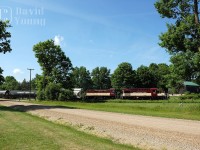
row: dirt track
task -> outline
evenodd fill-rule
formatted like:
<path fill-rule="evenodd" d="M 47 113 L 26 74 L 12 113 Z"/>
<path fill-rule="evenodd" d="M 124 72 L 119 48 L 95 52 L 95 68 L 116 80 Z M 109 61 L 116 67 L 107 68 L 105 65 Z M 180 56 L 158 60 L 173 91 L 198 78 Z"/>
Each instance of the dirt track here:
<path fill-rule="evenodd" d="M 200 121 L 194 121 L 178 119 L 169 119 L 156 117 L 152 117 L 132 115 L 114 113 L 95 111 L 85 110 L 79 109 L 63 108 L 47 106 L 37 105 L 23 102 L 5 101 L 0 101 L 0 105 L 2 105 L 20 109 L 22 109 L 32 114 L 44 117 L 49 120 L 55 121 L 59 121 L 61 123 L 65 123 L 70 124 L 88 132 L 91 132 L 100 136 L 108 137 L 115 141 L 122 143 L 131 144 L 145 149 L 172 150 L 200 150 Z"/>

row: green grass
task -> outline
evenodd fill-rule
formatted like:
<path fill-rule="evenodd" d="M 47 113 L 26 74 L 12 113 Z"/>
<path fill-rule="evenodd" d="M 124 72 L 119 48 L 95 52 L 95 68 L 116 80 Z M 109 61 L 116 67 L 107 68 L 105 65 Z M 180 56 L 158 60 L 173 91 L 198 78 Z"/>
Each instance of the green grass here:
<path fill-rule="evenodd" d="M 99 138 L 93 135 L 87 134 L 83 132 L 77 130 L 71 127 L 62 125 L 56 124 L 52 122 L 27 114 L 24 112 L 15 111 L 9 108 L 0 105 L 0 149 L 3 150 L 34 150 L 63 150 L 67 149 L 86 150 L 121 150 L 136 149 L 131 146 L 119 144 L 115 143 L 108 139 Z"/>
<path fill-rule="evenodd" d="M 169 100 L 161 100 L 157 101 L 145 100 L 140 101 L 132 100 L 109 100 L 104 102 L 98 103 L 73 102 L 69 102 L 49 101 L 31 101 L 31 102 L 48 105 L 55 106 L 61 106 L 77 108 L 93 110 L 95 110 L 113 112 L 131 114 L 143 115 L 150 116 L 154 116 L 172 118 L 186 119 L 195 120 L 200 120 L 200 100 L 180 100 L 176 98 L 172 98 Z"/>

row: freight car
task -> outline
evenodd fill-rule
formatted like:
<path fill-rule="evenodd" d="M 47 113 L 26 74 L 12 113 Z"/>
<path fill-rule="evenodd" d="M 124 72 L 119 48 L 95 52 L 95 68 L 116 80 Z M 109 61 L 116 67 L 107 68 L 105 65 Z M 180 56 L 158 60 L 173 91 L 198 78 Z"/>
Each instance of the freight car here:
<path fill-rule="evenodd" d="M 35 99 L 36 97 L 36 92 L 25 91 L 13 90 L 3 90 L 1 91 L 0 92 L 0 98 L 15 99 L 22 99 L 31 98 Z"/>

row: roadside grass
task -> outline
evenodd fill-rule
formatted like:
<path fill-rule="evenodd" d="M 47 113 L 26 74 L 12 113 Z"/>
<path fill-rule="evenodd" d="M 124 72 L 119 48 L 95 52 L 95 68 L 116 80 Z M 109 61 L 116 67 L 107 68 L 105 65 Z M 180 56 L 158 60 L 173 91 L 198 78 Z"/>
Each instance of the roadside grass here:
<path fill-rule="evenodd" d="M 115 112 L 119 113 L 134 114 L 138 115 L 153 116 L 171 118 L 185 119 L 194 120 L 200 120 L 200 100 L 180 100 L 175 97 L 173 97 L 168 100 L 108 100 L 104 102 L 95 103 L 77 102 L 69 102 L 51 101 L 30 101 L 34 103 L 41 104 L 55 106 L 60 106 L 71 107 L 79 109 L 99 110 L 100 111 Z"/>
<path fill-rule="evenodd" d="M 20 149 L 34 150 L 38 149 L 43 150 L 63 150 L 67 149 L 86 150 L 84 149 L 91 150 L 124 150 L 139 150 L 131 146 L 119 144 L 112 142 L 111 140 L 102 138 L 79 131 L 71 127 L 54 123 L 35 116 L 33 116 L 24 112 L 16 111 L 8 107 L 0 106 L 0 149 L 3 150 L 22 150 Z"/>

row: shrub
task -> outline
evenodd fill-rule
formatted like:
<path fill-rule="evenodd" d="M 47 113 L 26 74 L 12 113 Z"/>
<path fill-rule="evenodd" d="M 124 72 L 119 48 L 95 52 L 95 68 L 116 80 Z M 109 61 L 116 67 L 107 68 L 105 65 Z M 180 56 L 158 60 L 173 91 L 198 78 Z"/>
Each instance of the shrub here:
<path fill-rule="evenodd" d="M 200 99 L 200 94 L 196 94 L 194 93 L 188 94 L 188 93 L 179 97 L 180 100 L 189 100 L 187 99 L 192 100 Z"/>
<path fill-rule="evenodd" d="M 45 98 L 48 100 L 58 100 L 59 95 L 61 87 L 61 85 L 59 84 L 53 83 L 49 83 L 46 88 L 45 91 Z"/>
<path fill-rule="evenodd" d="M 72 90 L 66 89 L 62 89 L 59 94 L 58 100 L 62 101 L 66 101 L 74 98 L 74 94 Z"/>
<path fill-rule="evenodd" d="M 45 92 L 43 91 L 37 91 L 37 99 L 40 100 L 45 100 Z"/>

